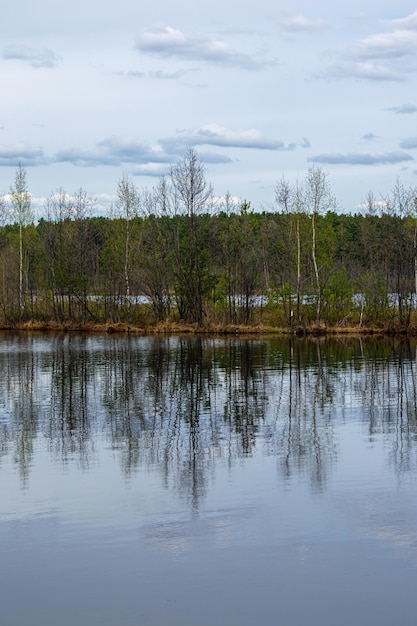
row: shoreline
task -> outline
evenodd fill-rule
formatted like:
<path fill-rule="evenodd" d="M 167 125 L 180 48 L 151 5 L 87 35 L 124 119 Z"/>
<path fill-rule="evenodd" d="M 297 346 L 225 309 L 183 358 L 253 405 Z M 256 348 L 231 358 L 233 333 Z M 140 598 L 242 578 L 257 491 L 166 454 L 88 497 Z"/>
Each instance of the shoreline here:
<path fill-rule="evenodd" d="M 83 332 L 87 333 L 149 335 L 213 335 L 236 336 L 255 336 L 274 335 L 294 337 L 359 336 L 392 336 L 417 337 L 417 325 L 404 326 L 376 327 L 350 326 L 330 326 L 323 323 L 316 323 L 304 327 L 286 328 L 267 325 L 206 325 L 200 326 L 182 323 L 169 322 L 156 324 L 143 327 L 122 322 L 94 323 L 57 322 L 53 321 L 44 322 L 32 320 L 23 322 L 0 322 L 0 332 L 28 332 Z"/>

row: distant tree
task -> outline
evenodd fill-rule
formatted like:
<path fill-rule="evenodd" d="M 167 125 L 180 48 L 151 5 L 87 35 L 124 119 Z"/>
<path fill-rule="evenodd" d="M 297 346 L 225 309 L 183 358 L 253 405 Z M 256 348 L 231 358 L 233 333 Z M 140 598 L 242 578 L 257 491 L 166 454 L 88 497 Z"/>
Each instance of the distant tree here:
<path fill-rule="evenodd" d="M 117 213 L 117 217 L 121 218 L 124 222 L 124 274 L 125 290 L 127 298 L 131 295 L 130 272 L 131 236 L 132 221 L 138 214 L 140 202 L 139 192 L 127 174 L 125 173 L 118 182 L 117 191 L 116 209 Z"/>
<path fill-rule="evenodd" d="M 398 177 L 391 191 L 383 197 L 384 212 L 392 216 L 396 215 L 404 219 L 408 220 L 411 226 L 413 245 L 413 254 L 414 290 L 417 294 L 417 186 L 412 186 L 406 187 L 401 183 Z"/>
<path fill-rule="evenodd" d="M 149 191 L 145 191 L 142 196 L 142 208 L 144 217 L 141 249 L 139 254 L 141 270 L 140 284 L 142 290 L 151 300 L 154 317 L 158 321 L 165 321 L 169 315 L 171 303 L 171 295 L 170 290 L 173 280 L 173 272 L 174 258 L 172 244 L 174 226 L 172 221 L 171 206 L 172 201 L 169 182 L 166 177 L 161 177 L 156 186 Z"/>
<path fill-rule="evenodd" d="M 5 196 L 0 196 L 0 226 L 4 226 L 7 220 L 9 213 Z"/>
<path fill-rule="evenodd" d="M 19 163 L 15 175 L 14 182 L 10 189 L 11 219 L 18 225 L 19 229 L 19 308 L 20 314 L 22 316 L 25 304 L 24 297 L 24 231 L 25 227 L 33 222 L 33 215 L 31 209 L 31 196 L 28 190 L 26 176 L 26 172 L 21 163 Z"/>
<path fill-rule="evenodd" d="M 304 203 L 305 209 L 311 218 L 312 245 L 311 252 L 317 291 L 317 320 L 320 320 L 322 297 L 322 285 L 317 258 L 317 221 L 318 217 L 335 208 L 336 202 L 331 192 L 327 174 L 320 167 L 310 167 L 305 178 L 304 195 Z"/>
<path fill-rule="evenodd" d="M 288 275 L 288 279 L 290 306 L 289 316 L 292 324 L 294 318 L 294 314 L 292 302 L 293 298 L 292 268 L 294 261 L 294 256 L 296 256 L 296 320 L 299 325 L 301 322 L 301 310 L 302 306 L 301 285 L 301 241 L 300 222 L 303 209 L 303 191 L 302 186 L 298 182 L 293 187 L 283 176 L 275 187 L 275 202 L 285 216 L 288 223 L 288 227 L 286 239 L 286 256 L 289 267 Z M 296 249 L 295 255 L 293 243 L 295 237 Z"/>
<path fill-rule="evenodd" d="M 176 225 L 176 234 L 174 244 L 177 306 L 181 318 L 185 321 L 201 325 L 203 321 L 203 303 L 204 297 L 209 289 L 208 259 L 202 236 L 200 216 L 210 211 L 213 204 L 213 191 L 211 185 L 206 181 L 204 167 L 196 152 L 193 148 L 188 148 L 182 158 L 171 168 L 170 177 L 173 211 L 176 216 L 185 216 L 187 220 L 177 220 Z"/>

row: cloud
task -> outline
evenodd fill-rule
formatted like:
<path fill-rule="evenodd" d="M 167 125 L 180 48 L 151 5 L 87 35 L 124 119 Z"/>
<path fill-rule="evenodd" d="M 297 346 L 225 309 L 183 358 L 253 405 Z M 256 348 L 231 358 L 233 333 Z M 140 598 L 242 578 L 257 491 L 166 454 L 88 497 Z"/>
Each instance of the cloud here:
<path fill-rule="evenodd" d="M 404 18 L 392 20 L 393 25 L 400 29 L 409 30 L 417 30 L 417 10 L 415 12 Z"/>
<path fill-rule="evenodd" d="M 122 74 L 129 78 L 135 78 L 133 79 L 142 78 L 146 76 L 145 72 L 139 71 L 129 71 L 125 73 Z"/>
<path fill-rule="evenodd" d="M 396 114 L 412 114 L 417 112 L 417 106 L 410 104 L 403 104 L 403 105 L 385 108 L 387 109 L 384 110 L 393 112 Z"/>
<path fill-rule="evenodd" d="M 308 159 L 308 162 L 326 164 L 341 164 L 364 165 L 394 164 L 414 160 L 412 156 L 405 152 L 401 151 L 393 151 L 395 152 L 381 153 L 368 153 L 364 152 L 352 153 L 326 153 L 313 156 Z"/>
<path fill-rule="evenodd" d="M 311 146 L 311 144 L 309 140 L 305 137 L 303 137 L 301 143 L 301 147 L 306 148 L 310 148 Z"/>
<path fill-rule="evenodd" d="M 181 31 L 170 26 L 164 26 L 150 30 L 145 30 L 136 38 L 135 47 L 139 52 L 170 59 L 179 59 L 191 62 L 198 61 L 223 67 L 238 68 L 248 70 L 258 70 L 273 65 L 271 61 L 254 59 L 253 56 L 235 50 L 222 40 L 214 40 L 189 38 Z"/>
<path fill-rule="evenodd" d="M 332 65 L 326 70 L 325 75 L 332 78 L 339 78 L 343 79 L 348 78 L 353 78 L 361 80 L 389 82 L 401 82 L 405 80 L 405 78 L 403 74 L 396 70 L 391 69 L 385 65 L 368 61 L 369 62 L 361 62 L 349 61 Z"/>
<path fill-rule="evenodd" d="M 25 167 L 48 164 L 50 161 L 44 154 L 42 148 L 32 148 L 23 144 L 18 144 L 12 147 L 0 146 L 0 166 L 16 166 L 20 163 Z"/>
<path fill-rule="evenodd" d="M 361 41 L 352 48 L 352 56 L 360 60 L 379 59 L 393 59 L 413 55 L 417 49 L 417 32 L 403 30 L 399 30 L 391 33 L 378 34 L 372 35 Z"/>
<path fill-rule="evenodd" d="M 411 137 L 405 139 L 401 141 L 400 146 L 400 148 L 407 149 L 412 149 L 417 148 L 417 137 Z"/>
<path fill-rule="evenodd" d="M 51 161 L 59 163 L 70 163 L 78 167 L 113 166 L 121 166 L 128 165 L 133 167 L 132 172 L 135 175 L 160 176 L 169 172 L 170 166 L 183 154 L 185 149 L 190 146 L 198 147 L 211 146 L 219 148 L 235 148 L 280 151 L 293 150 L 297 144 L 285 144 L 280 140 L 266 139 L 258 129 L 239 130 L 235 131 L 216 124 L 209 124 L 194 129 L 179 131 L 175 137 L 163 138 L 152 144 L 144 144 L 131 137 L 110 136 L 102 140 L 91 150 L 82 150 L 75 148 L 68 148 L 58 151 Z M 199 158 L 206 163 L 226 164 L 231 163 L 234 159 L 228 155 L 211 151 L 199 150 Z M 309 146 L 308 140 L 304 139 L 300 145 Z"/>
<path fill-rule="evenodd" d="M 156 163 L 144 163 L 146 164 L 135 165 L 131 170 L 131 174 L 135 176 L 142 176 L 159 177 L 168 175 L 170 171 L 170 164 Z"/>
<path fill-rule="evenodd" d="M 98 148 L 103 150 L 112 155 L 122 163 L 124 162 L 147 163 L 150 161 L 155 162 L 169 162 L 169 157 L 159 144 L 150 145 L 141 143 L 132 138 L 128 138 L 113 136 L 103 140 L 97 144 Z"/>
<path fill-rule="evenodd" d="M 15 44 L 17 45 L 10 45 L 3 48 L 2 57 L 5 59 L 18 60 L 26 62 L 35 68 L 51 68 L 56 66 L 60 59 L 50 50 L 46 48 L 38 48 L 40 49 L 33 48 L 23 45 Z"/>
<path fill-rule="evenodd" d="M 370 132 L 369 132 L 362 135 L 362 138 L 367 141 L 371 141 L 378 138 L 374 133 Z"/>
<path fill-rule="evenodd" d="M 156 71 L 149 72 L 149 77 L 153 79 L 164 80 L 169 80 L 178 79 L 182 77 L 184 73 L 184 72 L 179 71 L 173 72 L 168 72 L 160 70 Z"/>
<path fill-rule="evenodd" d="M 56 153 L 54 161 L 59 162 L 66 162 L 81 167 L 98 166 L 103 165 L 118 166 L 130 163 L 141 164 L 145 164 L 149 162 L 161 162 L 166 163 L 170 161 L 169 155 L 166 154 L 161 147 L 157 145 L 153 146 L 143 144 L 131 138 L 126 138 L 113 136 L 103 140 L 97 144 L 96 150 L 86 151 L 73 148 L 65 149 Z"/>
<path fill-rule="evenodd" d="M 210 164 L 226 164 L 231 163 L 235 160 L 228 156 L 219 154 L 218 153 L 210 152 L 198 151 L 199 158 L 205 163 Z"/>
<path fill-rule="evenodd" d="M 78 167 L 92 167 L 104 165 L 117 166 L 121 165 L 123 163 L 120 159 L 108 152 L 104 151 L 93 151 L 82 150 L 75 148 L 66 148 L 57 152 L 54 157 L 54 161 L 58 163 L 69 163 Z"/>
<path fill-rule="evenodd" d="M 174 72 L 167 72 L 162 70 L 151 71 L 147 73 L 142 71 L 129 70 L 131 71 L 120 71 L 115 73 L 115 75 L 125 77 L 131 79 L 140 79 L 147 78 L 159 80 L 168 80 L 179 79 L 187 72 L 178 70 Z"/>
<path fill-rule="evenodd" d="M 260 131 L 256 129 L 251 129 L 234 131 L 216 124 L 207 124 L 188 131 L 183 131 L 178 138 L 162 140 L 163 145 L 170 147 L 180 141 L 183 146 L 213 145 L 218 147 L 239 148 L 245 148 L 263 150 L 290 150 L 294 148 L 294 144 L 285 145 L 283 141 L 265 138 Z"/>
<path fill-rule="evenodd" d="M 391 32 L 372 34 L 358 41 L 340 53 L 341 60 L 330 67 L 324 72 L 324 76 L 336 78 L 353 78 L 371 81 L 406 81 L 407 73 L 414 71 L 413 62 L 417 52 L 417 29 L 415 25 L 417 12 L 403 19 L 390 21 L 390 26 L 394 28 Z"/>
<path fill-rule="evenodd" d="M 312 31 L 322 30 L 329 27 L 323 20 L 319 19 L 312 20 L 308 18 L 301 14 L 299 14 L 283 21 L 281 25 L 284 30 L 289 32 Z"/>

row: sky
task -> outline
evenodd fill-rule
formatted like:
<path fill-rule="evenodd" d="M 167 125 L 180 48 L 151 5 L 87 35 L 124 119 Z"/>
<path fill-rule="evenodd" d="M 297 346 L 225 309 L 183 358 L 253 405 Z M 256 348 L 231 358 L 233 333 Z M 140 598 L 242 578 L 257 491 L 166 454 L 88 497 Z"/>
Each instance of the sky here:
<path fill-rule="evenodd" d="M 0 48 L 1 95 L 0 104 L 0 194 L 8 194 L 18 163 L 24 165 L 34 208 L 41 215 L 44 200 L 58 189 L 71 193 L 81 188 L 96 200 L 98 213 L 114 202 L 118 181 L 127 174 L 140 190 L 156 185 L 159 176 L 167 174 L 188 147 L 194 148 L 205 165 L 205 175 L 219 198 L 227 193 L 250 202 L 254 210 L 272 210 L 275 184 L 284 176 L 291 184 L 303 179 L 310 167 L 319 167 L 326 173 L 341 212 L 359 212 L 370 190 L 377 199 L 391 192 L 398 178 L 405 187 L 417 186 L 417 6 L 410 0 L 351 0 L 347 3 L 300 0 L 219 0 L 191 5 L 189 0 L 131 1 L 88 0 L 59 3 L 54 0 L 8 0 L 2 8 Z"/>

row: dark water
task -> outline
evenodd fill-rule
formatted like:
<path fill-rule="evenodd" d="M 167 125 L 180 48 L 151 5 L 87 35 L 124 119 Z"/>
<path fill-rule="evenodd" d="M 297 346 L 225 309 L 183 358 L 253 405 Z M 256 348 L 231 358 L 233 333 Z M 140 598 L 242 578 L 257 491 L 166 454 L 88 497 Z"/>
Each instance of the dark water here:
<path fill-rule="evenodd" d="M 416 422 L 417 392 L 416 345 L 391 341 L 314 342 L 278 340 L 101 337 L 69 334 L 60 336 L 0 335 L 0 622 L 2 626 L 142 626 L 250 626 L 255 625 L 386 626 L 415 624 L 417 612 L 417 459 Z"/>

